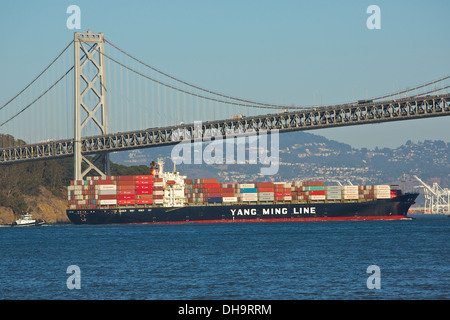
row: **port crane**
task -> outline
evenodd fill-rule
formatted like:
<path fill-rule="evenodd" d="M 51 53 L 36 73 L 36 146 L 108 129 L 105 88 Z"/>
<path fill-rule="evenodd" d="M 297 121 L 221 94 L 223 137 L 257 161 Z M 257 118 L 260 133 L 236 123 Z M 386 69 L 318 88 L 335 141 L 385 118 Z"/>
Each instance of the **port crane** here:
<path fill-rule="evenodd" d="M 423 188 L 425 192 L 425 213 L 436 214 L 445 214 L 450 215 L 450 190 L 447 188 L 441 188 L 437 183 L 433 183 L 432 187 L 427 184 L 415 175 L 414 174 L 414 178 L 420 182 L 422 186 L 418 186 Z"/>

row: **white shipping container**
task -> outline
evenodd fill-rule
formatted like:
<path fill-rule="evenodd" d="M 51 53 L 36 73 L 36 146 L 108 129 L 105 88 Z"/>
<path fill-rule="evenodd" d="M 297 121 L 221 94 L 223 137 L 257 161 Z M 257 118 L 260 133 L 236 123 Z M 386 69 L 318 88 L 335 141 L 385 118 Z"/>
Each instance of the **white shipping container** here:
<path fill-rule="evenodd" d="M 356 194 L 344 194 L 343 197 L 343 199 L 348 200 L 352 200 L 357 199 L 359 198 L 358 194 L 354 195 Z"/>
<path fill-rule="evenodd" d="M 325 200 L 325 195 L 310 195 L 309 198 L 311 200 Z"/>
<path fill-rule="evenodd" d="M 274 201 L 274 196 L 260 196 L 259 199 L 259 201 Z"/>
<path fill-rule="evenodd" d="M 390 186 L 388 185 L 375 185 L 375 190 L 390 190 Z"/>
<path fill-rule="evenodd" d="M 359 194 L 358 190 L 344 190 L 343 189 L 342 194 L 353 195 L 357 195 Z"/>
<path fill-rule="evenodd" d="M 341 186 L 326 186 L 325 188 L 328 192 L 328 190 L 331 191 L 340 191 L 342 189 Z"/>
<path fill-rule="evenodd" d="M 116 190 L 117 188 L 117 186 L 115 185 L 96 185 L 95 188 L 97 190 Z"/>
<path fill-rule="evenodd" d="M 255 184 L 250 183 L 248 184 L 239 184 L 239 188 L 255 188 Z"/>
<path fill-rule="evenodd" d="M 154 182 L 154 187 L 163 187 L 164 185 L 164 183 L 162 182 Z"/>
<path fill-rule="evenodd" d="M 163 195 L 164 193 L 164 191 L 162 190 L 154 190 L 153 193 L 155 195 Z"/>
<path fill-rule="evenodd" d="M 245 194 L 241 194 L 241 197 L 245 199 L 257 199 L 258 197 L 259 196 L 255 193 L 256 194 L 252 194 L 244 193 Z"/>
<path fill-rule="evenodd" d="M 103 199 L 98 201 L 99 205 L 116 205 L 117 203 L 117 199 Z"/>
<path fill-rule="evenodd" d="M 379 199 L 388 199 L 390 198 L 390 194 L 379 194 L 374 196 L 376 197 L 374 198 Z"/>
<path fill-rule="evenodd" d="M 154 203 L 157 204 L 163 204 L 163 199 L 154 199 Z"/>
<path fill-rule="evenodd" d="M 236 202 L 238 201 L 237 197 L 224 197 L 222 198 L 223 202 Z"/>
<path fill-rule="evenodd" d="M 284 196 L 283 200 L 284 199 L 286 201 L 292 201 L 292 196 Z"/>
<path fill-rule="evenodd" d="M 342 189 L 340 190 L 347 191 L 354 190 L 358 191 L 358 186 L 342 186 Z"/>
<path fill-rule="evenodd" d="M 375 190 L 374 193 L 377 194 L 381 194 L 385 193 L 386 194 L 390 194 L 391 190 L 389 189 L 390 190 L 386 189 L 383 189 L 379 190 Z"/>
<path fill-rule="evenodd" d="M 272 196 L 274 196 L 274 192 L 261 192 L 257 194 L 261 197 L 270 196 L 274 197 Z"/>
<path fill-rule="evenodd" d="M 328 195 L 325 197 L 329 200 L 341 200 L 342 198 L 342 196 L 340 195 Z"/>
<path fill-rule="evenodd" d="M 95 194 L 100 195 L 114 195 L 118 192 L 115 190 L 99 190 L 95 192 L 97 193 Z"/>

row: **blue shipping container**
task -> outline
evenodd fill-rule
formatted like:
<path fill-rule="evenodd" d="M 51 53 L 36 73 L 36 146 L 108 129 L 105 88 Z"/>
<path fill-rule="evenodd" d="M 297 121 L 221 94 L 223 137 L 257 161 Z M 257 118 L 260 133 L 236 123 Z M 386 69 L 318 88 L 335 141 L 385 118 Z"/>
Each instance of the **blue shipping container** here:
<path fill-rule="evenodd" d="M 223 202 L 223 198 L 221 197 L 210 197 L 212 198 L 208 198 L 208 203 L 213 203 L 217 202 L 221 203 Z"/>
<path fill-rule="evenodd" d="M 257 188 L 242 188 L 241 190 L 240 188 L 240 193 L 257 193 Z"/>

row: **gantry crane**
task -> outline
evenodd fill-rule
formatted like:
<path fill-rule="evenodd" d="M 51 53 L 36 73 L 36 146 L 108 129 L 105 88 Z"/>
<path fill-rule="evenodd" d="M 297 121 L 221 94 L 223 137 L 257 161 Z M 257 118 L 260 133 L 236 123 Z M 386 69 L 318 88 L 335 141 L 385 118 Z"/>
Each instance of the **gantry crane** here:
<path fill-rule="evenodd" d="M 414 174 L 414 178 L 419 181 L 424 189 L 425 193 L 425 213 L 436 214 L 450 214 L 450 190 L 447 188 L 441 188 L 437 183 L 433 183 L 433 186 L 431 187 L 415 175 Z"/>

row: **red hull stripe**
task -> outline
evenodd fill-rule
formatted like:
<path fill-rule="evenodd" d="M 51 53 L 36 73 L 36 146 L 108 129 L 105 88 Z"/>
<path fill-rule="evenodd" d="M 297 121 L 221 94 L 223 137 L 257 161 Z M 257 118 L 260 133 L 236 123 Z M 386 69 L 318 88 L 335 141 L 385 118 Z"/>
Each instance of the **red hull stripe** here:
<path fill-rule="evenodd" d="M 180 221 L 154 222 L 130 223 L 128 224 L 165 224 L 188 223 L 223 223 L 246 222 L 275 222 L 298 221 L 353 221 L 376 220 L 400 220 L 404 219 L 409 220 L 410 218 L 406 216 L 398 215 L 392 216 L 374 216 L 334 217 L 328 217 L 294 218 L 284 218 L 262 219 L 240 219 L 214 220 Z"/>

